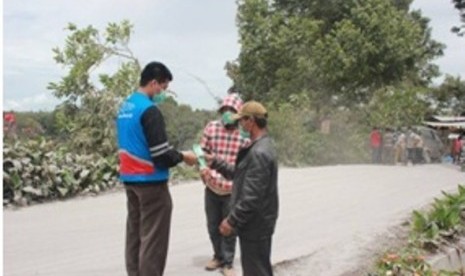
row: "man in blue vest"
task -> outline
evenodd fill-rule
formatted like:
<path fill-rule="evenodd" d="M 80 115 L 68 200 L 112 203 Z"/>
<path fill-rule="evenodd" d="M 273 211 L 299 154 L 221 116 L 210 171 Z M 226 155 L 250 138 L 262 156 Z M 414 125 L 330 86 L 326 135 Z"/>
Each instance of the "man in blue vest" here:
<path fill-rule="evenodd" d="M 163 275 L 167 254 L 170 229 L 172 206 L 171 196 L 168 189 L 169 169 L 183 161 L 190 166 L 197 162 L 195 154 L 191 152 L 179 152 L 170 145 L 167 138 L 163 116 L 157 106 L 161 99 L 166 98 L 165 91 L 172 79 L 172 74 L 164 64 L 157 62 L 151 62 L 142 70 L 139 89 L 130 95 L 121 105 L 117 119 L 117 128 L 120 168 L 120 178 L 126 189 L 128 210 L 126 236 L 126 268 L 129 276 L 150 276 Z"/>

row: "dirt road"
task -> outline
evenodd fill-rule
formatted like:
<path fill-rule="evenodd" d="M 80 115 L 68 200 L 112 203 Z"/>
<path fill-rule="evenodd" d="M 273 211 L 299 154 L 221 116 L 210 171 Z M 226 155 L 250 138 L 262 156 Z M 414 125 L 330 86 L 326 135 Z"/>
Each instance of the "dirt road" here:
<path fill-rule="evenodd" d="M 409 167 L 359 165 L 280 170 L 280 214 L 273 242 L 273 263 L 305 256 L 304 261 L 300 266 L 293 266 L 292 270 L 279 270 L 277 275 L 340 275 L 352 269 L 376 244 L 378 237 L 389 234 L 387 229 L 402 222 L 414 208 L 423 207 L 443 190 L 454 190 L 459 183 L 465 184 L 465 175 L 455 168 L 436 165 Z M 114 276 L 125 275 L 124 263 L 125 195 L 121 192 L 94 197 L 78 199 L 4 211 L 4 276 L 38 276 L 109 275 Z M 203 265 L 212 256 L 206 229 L 203 201 L 203 186 L 199 181 L 176 186 L 171 188 L 174 205 L 173 219 L 166 275 L 219 275 L 219 272 L 204 272 Z M 240 270 L 238 259 L 235 263 Z"/>

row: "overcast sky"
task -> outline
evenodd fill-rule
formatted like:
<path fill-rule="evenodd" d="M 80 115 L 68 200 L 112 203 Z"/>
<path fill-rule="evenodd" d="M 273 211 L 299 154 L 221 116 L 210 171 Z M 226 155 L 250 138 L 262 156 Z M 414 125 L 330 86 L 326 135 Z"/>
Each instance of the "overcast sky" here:
<path fill-rule="evenodd" d="M 191 75 L 195 75 L 205 81 L 213 92 L 220 96 L 224 96 L 231 82 L 226 76 L 224 69 L 225 62 L 237 58 L 240 47 L 235 23 L 236 7 L 235 0 L 101 0 L 85 1 L 69 0 L 65 1 L 53 0 L 11 0 L 3 2 L 4 21 L 3 58 L 4 66 L 3 109 L 8 110 L 52 110 L 59 101 L 45 88 L 50 81 L 58 81 L 66 72 L 53 61 L 52 48 L 63 45 L 66 34 L 63 29 L 70 21 L 81 27 L 91 24 L 100 29 L 104 28 L 108 22 L 118 22 L 124 19 L 130 20 L 134 25 L 134 32 L 129 46 L 143 64 L 153 60 L 163 61 L 172 71 L 175 77 L 170 89 L 178 92 L 178 102 L 189 104 L 196 108 L 216 109 L 215 101 L 209 95 L 204 86 Z M 459 38 L 450 32 L 451 27 L 459 23 L 458 12 L 445 0 L 414 0 L 413 8 L 423 10 L 424 15 L 431 18 L 434 38 L 446 44 L 445 56 L 436 61 L 442 72 L 465 77 L 465 61 L 464 54 L 465 38 Z"/>

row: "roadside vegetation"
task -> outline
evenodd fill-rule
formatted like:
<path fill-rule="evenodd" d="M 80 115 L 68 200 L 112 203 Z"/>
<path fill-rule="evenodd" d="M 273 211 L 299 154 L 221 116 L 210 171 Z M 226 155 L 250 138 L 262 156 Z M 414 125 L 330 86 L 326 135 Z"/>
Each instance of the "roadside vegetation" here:
<path fill-rule="evenodd" d="M 444 192 L 442 198 L 436 198 L 428 211 L 414 211 L 411 218 L 410 223 L 411 227 L 408 242 L 405 246 L 398 250 L 386 252 L 382 258 L 377 261 L 374 275 L 383 276 L 387 275 L 400 276 L 412 276 L 419 275 L 432 276 L 465 275 L 465 271 L 435 271 L 428 262 L 428 257 L 443 251 L 442 249 L 450 247 L 456 247 L 458 239 L 463 238 L 465 233 L 465 186 L 459 184 L 458 192 L 449 194 Z M 460 257 L 465 248 L 455 248 Z"/>

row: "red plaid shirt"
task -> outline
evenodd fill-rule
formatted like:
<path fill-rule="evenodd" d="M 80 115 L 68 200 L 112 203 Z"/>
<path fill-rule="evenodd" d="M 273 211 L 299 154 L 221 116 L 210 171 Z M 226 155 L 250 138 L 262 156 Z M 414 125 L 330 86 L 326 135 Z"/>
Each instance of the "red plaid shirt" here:
<path fill-rule="evenodd" d="M 208 123 L 203 132 L 203 135 L 200 144 L 203 150 L 212 154 L 217 158 L 225 161 L 234 166 L 237 155 L 240 149 L 248 144 L 250 140 L 241 138 L 238 128 L 230 130 L 226 129 L 221 121 L 213 121 Z M 204 180 L 206 185 L 214 192 L 220 195 L 226 195 L 231 193 L 232 189 L 232 181 L 226 180 L 223 176 L 213 169 L 209 169 L 209 176 Z"/>

